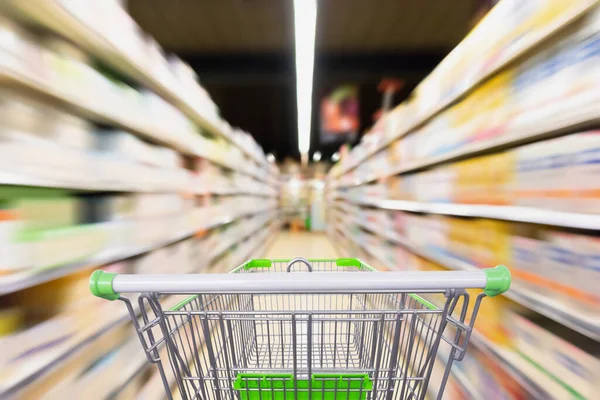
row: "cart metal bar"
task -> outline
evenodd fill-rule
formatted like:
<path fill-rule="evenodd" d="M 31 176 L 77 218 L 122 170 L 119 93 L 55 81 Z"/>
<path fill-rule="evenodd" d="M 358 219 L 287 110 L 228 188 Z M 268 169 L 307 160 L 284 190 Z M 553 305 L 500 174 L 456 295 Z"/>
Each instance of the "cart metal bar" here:
<path fill-rule="evenodd" d="M 314 273 L 301 272 L 290 274 L 244 274 L 162 275 L 147 275 L 125 274 L 115 276 L 112 285 L 114 292 L 121 293 L 155 292 L 179 294 L 196 293 L 249 293 L 272 292 L 309 293 L 347 291 L 386 291 L 409 290 L 413 292 L 428 290 L 440 290 L 470 288 L 485 289 L 487 281 L 484 271 L 450 271 L 448 272 L 393 272 L 377 274 L 355 274 L 319 273 L 318 278 Z"/>

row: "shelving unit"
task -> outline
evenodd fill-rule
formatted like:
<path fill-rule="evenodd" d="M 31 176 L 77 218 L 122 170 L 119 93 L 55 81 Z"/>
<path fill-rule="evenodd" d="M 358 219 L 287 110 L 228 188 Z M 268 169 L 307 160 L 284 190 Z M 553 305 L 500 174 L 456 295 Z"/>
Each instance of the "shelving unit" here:
<path fill-rule="evenodd" d="M 533 367 L 527 364 L 512 351 L 501 348 L 491 342 L 480 335 L 473 334 L 470 343 L 489 356 L 495 361 L 510 375 L 521 384 L 532 397 L 536 399 L 546 399 L 553 398 L 545 388 L 543 381 L 549 378 Z M 373 249 L 349 235 L 344 233 L 340 226 L 335 226 L 335 235 L 342 235 L 344 238 L 353 242 L 355 248 L 361 249 L 368 257 L 374 261 L 373 265 L 390 270 L 396 269 L 397 265 L 390 265 L 388 261 L 380 255 Z M 458 369 L 453 369 L 451 373 L 459 382 L 472 399 L 477 399 L 482 397 L 477 393 L 464 375 Z M 355 250 L 350 249 L 349 254 L 356 254 Z M 436 261 L 428 255 L 427 258 Z"/>
<path fill-rule="evenodd" d="M 591 10 L 597 3 L 593 0 L 575 2 L 569 12 L 563 12 L 557 20 L 536 32 L 520 39 L 519 45 L 512 48 L 492 63 L 477 71 L 474 76 L 460 77 L 465 81 L 462 88 L 448 94 L 446 99 L 436 103 L 420 115 L 415 116 L 406 129 L 392 130 L 384 138 L 371 147 L 365 150 L 361 149 L 362 155 L 357 156 L 355 160 L 347 164 L 341 161 L 342 166 L 338 171 L 334 171 L 332 176 L 339 177 L 347 173 L 378 152 L 391 144 L 395 141 L 407 135 L 428 122 L 434 117 L 465 98 L 472 90 L 491 78 L 496 74 L 538 48 L 545 42 L 564 29 Z M 453 58 L 453 54 L 460 52 L 461 48 L 468 45 L 462 43 L 452 52 L 448 55 L 447 59 Z M 597 121 L 599 117 L 596 111 L 591 118 Z M 412 168 L 421 168 L 426 165 Z"/>
<path fill-rule="evenodd" d="M 240 148 L 248 156 L 258 163 L 265 164 L 268 162 L 249 150 L 217 125 L 213 118 L 208 118 L 198 106 L 182 96 L 183 90 L 171 77 L 167 78 L 168 83 L 151 71 L 142 63 L 120 48 L 102 32 L 97 31 L 60 3 L 35 0 L 30 2 L 11 1 L 2 6 L 12 15 L 19 16 L 25 20 L 75 43 L 91 55 L 115 69 L 130 79 L 146 87 L 165 99 L 183 112 L 201 127 L 216 135 L 224 138 Z M 181 151 L 190 151 L 188 147 Z"/>
<path fill-rule="evenodd" d="M 84 332 L 79 333 L 62 344 L 58 350 L 51 356 L 39 363 L 32 364 L 32 368 L 28 369 L 13 371 L 10 378 L 3 378 L 0 383 L 0 395 L 8 397 L 13 396 L 33 382 L 42 376 L 60 365 L 60 363 L 75 353 L 83 350 L 87 346 L 99 338 L 129 321 L 131 317 L 123 307 L 117 314 L 117 318 L 111 318 L 98 326 L 94 325 L 89 329 Z"/>
<path fill-rule="evenodd" d="M 40 271 L 27 271 L 0 278 L 0 295 L 4 295 L 65 276 L 78 270 L 86 269 L 92 266 L 100 266 L 135 257 L 167 246 L 193 236 L 197 233 L 219 227 L 233 222 L 241 218 L 270 211 L 276 209 L 269 209 L 267 210 L 259 210 L 255 212 L 243 213 L 233 216 L 223 216 L 215 218 L 212 222 L 192 230 L 174 235 L 173 238 L 152 245 L 139 247 L 131 249 L 109 249 L 104 251 L 85 260 L 63 265 L 48 269 L 43 269 Z M 227 246 L 222 250 L 224 251 L 231 246 Z M 241 240 L 235 240 L 234 244 Z"/>
<path fill-rule="evenodd" d="M 0 86 L 28 106 L 51 109 L 57 117 L 68 116 L 86 129 L 85 135 L 94 136 L 93 145 L 97 146 L 101 136 L 118 133 L 122 142 L 108 142 L 107 147 L 69 147 L 94 174 L 54 174 L 43 165 L 21 167 L 4 156 L 29 145 L 29 131 L 23 131 L 1 143 L 0 188 L 6 193 L 46 190 L 78 201 L 108 219 L 78 221 L 76 226 L 90 224 L 105 236 L 99 250 L 82 257 L 66 257 L 70 261 L 41 266 L 1 270 L 0 295 L 9 304 L 19 304 L 22 294 L 74 279 L 92 269 L 125 266 L 134 272 L 149 267 L 155 272 L 210 272 L 224 272 L 266 249 L 279 227 L 279 171 L 250 135 L 232 127 L 218 115 L 218 110 L 189 68 L 176 58 L 167 58 L 151 38 L 125 36 L 139 29 L 117 2 L 99 2 L 88 8 L 80 2 L 8 0 L 0 5 L 0 29 L 29 44 L 29 49 L 55 62 L 41 65 L 20 58 L 19 46 L 1 50 L 11 55 L 0 65 Z M 40 323 L 58 324 L 57 332 L 63 336 L 55 343 L 42 336 L 34 344 L 45 345 L 29 354 L 25 346 L 22 360 L 1 360 L 13 368 L 0 378 L 0 397 L 38 396 L 39 387 L 50 383 L 54 389 L 69 393 L 69 388 L 84 384 L 85 374 L 67 377 L 65 383 L 54 379 L 73 364 L 92 362 L 81 358 L 86 354 L 101 356 L 126 347 L 121 330 L 140 344 L 129 324 L 129 315 L 121 304 L 105 304 L 106 308 L 89 310 L 84 314 L 74 305 L 73 310 L 57 312 Z M 103 389 L 106 393 L 120 394 L 132 380 L 150 365 L 140 348 L 140 357 L 133 359 L 121 376 Z M 14 339 L 23 348 L 23 335 L 41 333 L 43 325 L 23 325 L 9 338 L 0 338 L 2 347 Z M 81 59 L 62 54 L 50 44 L 64 44 L 82 54 Z M 94 8 L 112 12 L 114 19 L 87 13 Z M 122 163 L 109 164 L 113 174 L 104 172 L 106 154 Z M 114 173 L 115 165 L 120 166 L 131 163 L 131 171 Z M 41 138 L 54 146 L 66 146 L 49 135 Z M 74 88 L 69 75 L 74 70 L 74 79 L 86 84 Z M 110 27 L 93 24 L 99 20 L 110 20 Z M 103 350 L 98 355 L 91 351 L 101 345 Z M 111 364 L 119 360 L 106 358 L 103 362 Z M 187 256 L 184 266 L 175 265 Z M 21 147 L 15 151 L 11 139 Z M 107 212 L 101 207 L 106 199 Z M 115 27 L 122 30 L 115 36 Z"/>
<path fill-rule="evenodd" d="M 528 130 L 466 146 L 464 148 L 434 157 L 410 163 L 406 165 L 400 165 L 380 174 L 375 174 L 349 180 L 341 181 L 331 187 L 339 188 L 350 188 L 364 185 L 388 178 L 392 176 L 412 173 L 418 171 L 444 163 L 463 159 L 494 151 L 505 149 L 537 141 L 556 137 L 576 131 L 598 126 L 600 122 L 600 114 L 597 103 L 581 104 L 576 113 L 556 121 L 546 121 L 542 124 L 537 125 Z M 371 156 L 382 150 L 395 140 L 400 138 L 396 138 L 369 155 Z M 357 166 L 356 165 L 343 172 L 340 176 L 349 172 Z M 360 160 L 368 163 L 368 158 Z"/>
<path fill-rule="evenodd" d="M 529 28 L 518 45 L 494 58 L 481 58 L 491 63 L 489 69 L 482 70 L 463 62 L 465 77 L 461 76 L 459 67 L 447 67 L 461 58 L 453 53 L 462 52 L 471 45 L 473 51 L 494 48 L 495 35 L 504 35 L 503 29 L 492 29 L 489 20 L 500 17 L 498 12 L 483 21 L 415 90 L 411 99 L 381 117 L 363 140 L 334 166 L 328 175 L 327 187 L 329 234 L 339 246 L 348 247 L 347 254 L 364 256 L 382 269 L 411 268 L 397 263 L 408 260 L 424 268 L 440 267 L 452 270 L 473 270 L 481 268 L 481 252 L 493 250 L 483 244 L 470 250 L 468 240 L 475 240 L 476 232 L 484 232 L 482 226 L 505 227 L 504 236 L 521 235 L 525 243 L 545 243 L 541 231 L 581 238 L 593 238 L 600 230 L 600 217 L 594 211 L 576 205 L 582 191 L 542 186 L 530 189 L 559 192 L 573 202 L 561 201 L 557 194 L 545 203 L 534 204 L 535 195 L 521 203 L 516 191 L 529 189 L 514 177 L 527 164 L 475 164 L 483 159 L 502 155 L 529 161 L 518 151 L 525 148 L 533 154 L 532 145 L 551 141 L 557 149 L 572 136 L 597 133 L 600 122 L 600 98 L 588 87 L 556 106 L 551 94 L 546 100 L 547 108 L 534 108 L 539 104 L 532 100 L 520 115 L 520 96 L 526 93 L 511 79 L 536 67 L 552 54 L 565 51 L 557 37 L 568 40 L 573 49 L 600 36 L 597 27 L 590 28 L 598 18 L 598 1 L 583 2 L 561 9 L 561 16 L 543 29 Z M 503 296 L 511 300 L 503 306 L 523 313 L 526 318 L 543 316 L 573 331 L 570 338 L 579 334 L 600 342 L 600 320 L 594 312 L 576 304 L 580 292 L 537 291 L 520 279 L 536 272 L 514 267 L 520 273 L 510 289 Z M 550 373 L 518 353 L 518 348 L 505 347 L 476 332 L 470 342 L 519 384 L 528 398 L 545 399 L 570 397 L 566 386 L 572 384 Z M 493 97 L 504 88 L 501 84 L 507 85 L 506 97 L 500 106 L 487 104 L 486 114 L 477 119 L 472 118 L 475 101 Z M 454 370 L 454 378 L 469 398 L 485 398 L 460 370 Z M 477 191 L 485 191 L 489 188 L 507 196 L 494 199 L 495 192 L 470 199 L 468 195 Z M 553 155 L 548 147 L 536 147 L 535 160 L 542 160 L 542 155 Z M 459 88 L 440 96 L 435 86 Z M 513 173 L 504 182 L 503 168 L 511 165 Z M 477 173 L 484 166 L 493 171 L 489 176 Z M 507 266 L 515 254 L 505 251 Z M 500 175 L 499 183 L 483 181 Z M 585 27 L 590 27 L 586 35 L 575 35 Z M 558 80 L 544 86 L 551 91 Z M 496 238 L 494 228 L 489 228 L 490 238 Z M 546 279 L 559 279 L 548 271 Z M 476 39 L 477 35 L 486 38 L 480 44 Z M 598 64 L 598 57 L 585 68 Z M 567 159 L 575 166 L 575 157 Z M 538 264 L 550 258 L 536 259 Z M 561 280 L 556 285 L 569 285 Z M 486 117 L 494 123 L 483 122 Z M 532 79 L 539 77 L 532 72 Z"/>
<path fill-rule="evenodd" d="M 517 284 L 513 284 L 510 290 L 503 295 L 520 304 L 561 323 L 582 334 L 596 340 L 600 340 L 600 318 L 594 318 L 590 315 L 573 308 L 568 308 L 556 300 L 521 287 Z M 412 253 L 452 270 L 476 270 L 480 268 L 465 262 L 445 255 L 438 251 L 421 247 L 411 243 L 394 232 L 378 227 L 367 221 L 354 218 L 343 222 L 345 227 L 355 224 L 381 237 L 390 242 L 401 246 Z M 379 256 L 370 248 L 354 239 L 350 238 L 358 245 L 374 256 L 383 266 L 390 263 Z"/>
<path fill-rule="evenodd" d="M 76 335 L 74 339 L 69 339 L 54 356 L 48 358 L 41 364 L 37 364 L 34 370 L 23 372 L 8 381 L 0 380 L 0 396 L 10 396 L 15 394 L 44 374 L 48 373 L 60 365 L 63 360 L 80 351 L 93 342 L 116 328 L 130 323 L 130 318 L 125 308 L 116 303 L 114 309 L 118 311 L 116 318 L 111 318 L 105 323 L 101 324 Z M 232 265 L 237 265 L 241 263 L 261 248 L 266 248 L 273 238 L 274 234 L 278 228 L 277 214 L 272 214 L 266 223 L 256 228 L 249 233 L 233 239 L 212 254 L 211 258 L 206 263 L 210 265 L 223 255 L 226 250 L 245 241 L 252 235 L 257 235 L 252 240 L 248 250 L 237 256 Z M 145 356 L 143 364 L 140 368 L 148 366 Z"/>

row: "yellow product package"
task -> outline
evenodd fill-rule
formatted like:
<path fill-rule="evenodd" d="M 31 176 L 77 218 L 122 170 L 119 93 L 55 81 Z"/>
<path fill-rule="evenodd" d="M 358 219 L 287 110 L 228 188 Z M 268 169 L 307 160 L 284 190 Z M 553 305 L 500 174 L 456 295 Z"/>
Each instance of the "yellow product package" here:
<path fill-rule="evenodd" d="M 491 220 L 485 219 L 481 219 L 476 222 L 478 230 L 478 235 L 480 245 L 476 253 L 477 263 L 481 268 L 491 267 L 500 264 L 507 264 L 510 259 L 510 224 L 504 221 Z"/>
<path fill-rule="evenodd" d="M 488 339 L 497 344 L 502 346 L 506 346 L 510 345 L 510 333 L 507 328 L 507 315 L 511 308 L 511 301 L 502 296 L 497 296 L 493 298 L 489 298 L 482 302 L 478 314 L 475 328 Z M 469 310 L 468 315 L 472 315 L 473 306 L 475 299 L 482 291 L 473 289 L 468 291 L 470 298 Z"/>
<path fill-rule="evenodd" d="M 515 159 L 513 153 L 509 151 L 497 154 L 489 157 L 487 168 L 488 189 L 487 193 L 489 194 L 485 204 L 504 205 L 511 203 L 510 189 L 513 184 Z"/>

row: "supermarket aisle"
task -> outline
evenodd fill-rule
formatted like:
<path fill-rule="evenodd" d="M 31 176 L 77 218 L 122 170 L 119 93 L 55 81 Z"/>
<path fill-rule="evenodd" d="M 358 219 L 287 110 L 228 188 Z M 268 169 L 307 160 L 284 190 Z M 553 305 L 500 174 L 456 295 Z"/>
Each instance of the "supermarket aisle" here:
<path fill-rule="evenodd" d="M 281 232 L 266 253 L 265 258 L 281 258 L 285 259 L 297 257 L 312 258 L 337 258 L 339 255 L 328 237 L 323 233 L 295 232 Z"/>

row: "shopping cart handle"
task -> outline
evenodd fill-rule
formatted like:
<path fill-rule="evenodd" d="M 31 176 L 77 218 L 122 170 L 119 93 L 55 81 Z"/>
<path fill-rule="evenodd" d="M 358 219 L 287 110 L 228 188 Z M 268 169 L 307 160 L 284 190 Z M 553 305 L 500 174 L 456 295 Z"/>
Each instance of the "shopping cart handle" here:
<path fill-rule="evenodd" d="M 313 270 L 311 263 L 306 259 L 301 257 L 296 257 L 289 262 L 287 266 L 287 272 L 291 272 L 291 270 L 294 265 L 295 264 L 299 262 L 304 264 L 307 268 L 309 272 L 312 272 Z"/>
<path fill-rule="evenodd" d="M 117 299 L 120 293 L 132 293 L 155 292 L 167 294 L 230 293 L 331 293 L 368 292 L 414 292 L 441 291 L 452 289 L 480 288 L 489 296 L 496 296 L 509 289 L 511 282 L 510 272 L 504 265 L 493 268 L 475 271 L 417 272 L 349 273 L 325 272 L 321 273 L 299 272 L 291 274 L 168 274 L 159 275 L 119 274 L 96 271 L 90 278 L 90 289 L 94 295 L 111 300 Z"/>

